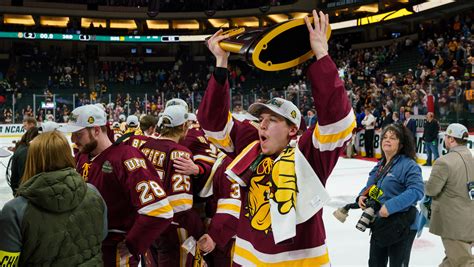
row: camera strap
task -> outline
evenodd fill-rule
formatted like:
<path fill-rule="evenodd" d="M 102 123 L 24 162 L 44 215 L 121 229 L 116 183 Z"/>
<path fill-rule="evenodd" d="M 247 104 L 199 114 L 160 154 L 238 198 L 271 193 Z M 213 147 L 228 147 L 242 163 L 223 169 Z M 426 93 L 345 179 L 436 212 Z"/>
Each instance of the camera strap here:
<path fill-rule="evenodd" d="M 374 186 L 376 187 L 376 191 L 374 193 L 375 196 L 378 196 L 380 192 L 379 193 L 380 189 L 377 185 L 377 184 L 388 172 L 391 168 L 398 157 L 398 154 L 397 156 L 391 159 L 391 160 L 387 165 L 383 166 L 383 162 L 382 161 L 379 167 L 379 168 L 376 173 L 376 178 L 374 179 L 374 183 L 365 190 L 361 195 L 365 196 L 369 196 L 369 192 L 371 191 L 372 186 Z"/>
<path fill-rule="evenodd" d="M 382 179 L 386 175 L 393 165 L 396 160 L 400 156 L 395 156 L 397 157 L 392 158 L 388 164 L 383 167 L 382 168 L 383 161 L 377 172 L 377 175 L 375 179 L 374 180 L 374 184 L 377 185 L 378 181 Z"/>
<path fill-rule="evenodd" d="M 461 158 L 464 164 L 465 168 L 467 183 L 472 182 L 469 179 L 469 175 L 466 162 L 465 161 L 461 154 L 457 151 L 452 151 L 458 154 Z"/>

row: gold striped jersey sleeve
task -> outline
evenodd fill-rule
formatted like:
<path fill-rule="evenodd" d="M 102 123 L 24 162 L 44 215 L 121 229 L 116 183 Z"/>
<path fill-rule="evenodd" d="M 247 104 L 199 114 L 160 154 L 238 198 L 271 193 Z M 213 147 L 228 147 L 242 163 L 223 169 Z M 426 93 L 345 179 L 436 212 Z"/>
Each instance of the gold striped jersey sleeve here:
<path fill-rule="evenodd" d="M 351 138 L 353 129 L 355 128 L 356 124 L 355 116 L 352 108 L 345 117 L 338 121 L 331 124 L 326 125 L 322 126 L 317 124 L 313 132 L 312 139 L 313 146 L 321 151 L 331 151 L 339 147 L 343 146 L 345 142 Z"/>
<path fill-rule="evenodd" d="M 234 146 L 233 142 L 230 136 L 231 131 L 234 125 L 234 122 L 231 113 L 229 112 L 227 117 L 227 121 L 225 126 L 223 130 L 219 131 L 214 131 L 204 130 L 206 136 L 210 142 L 220 149 L 224 151 L 229 153 L 234 152 L 235 147 Z"/>

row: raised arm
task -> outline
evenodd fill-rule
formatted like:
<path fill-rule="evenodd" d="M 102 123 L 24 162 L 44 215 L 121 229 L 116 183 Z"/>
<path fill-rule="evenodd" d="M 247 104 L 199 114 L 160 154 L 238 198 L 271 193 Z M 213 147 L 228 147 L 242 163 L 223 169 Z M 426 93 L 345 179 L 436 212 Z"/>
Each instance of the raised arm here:
<path fill-rule="evenodd" d="M 227 66 L 229 53 L 222 50 L 219 46 L 219 42 L 228 37 L 227 35 L 221 35 L 222 30 L 218 30 L 207 42 L 209 49 L 216 58 L 216 68 L 208 83 L 206 91 L 202 101 L 199 107 L 198 120 L 209 141 L 226 153 L 233 157 L 237 155 L 245 146 L 253 141 L 258 139 L 258 133 L 255 127 L 248 123 L 244 123 L 234 120 L 230 112 L 230 93 L 229 84 L 227 78 Z"/>
<path fill-rule="evenodd" d="M 339 77 L 336 66 L 328 54 L 328 46 L 326 37 L 329 26 L 328 16 L 320 12 L 313 11 L 314 21 L 314 26 L 305 18 L 309 33 L 311 46 L 316 57 L 317 61 L 310 66 L 307 74 L 312 84 L 312 93 L 318 117 L 318 124 L 306 131 L 300 139 L 299 148 L 303 153 L 323 183 L 324 183 L 334 167 L 336 163 L 341 151 L 352 135 L 352 130 L 356 124 L 354 115 L 343 82 Z"/>

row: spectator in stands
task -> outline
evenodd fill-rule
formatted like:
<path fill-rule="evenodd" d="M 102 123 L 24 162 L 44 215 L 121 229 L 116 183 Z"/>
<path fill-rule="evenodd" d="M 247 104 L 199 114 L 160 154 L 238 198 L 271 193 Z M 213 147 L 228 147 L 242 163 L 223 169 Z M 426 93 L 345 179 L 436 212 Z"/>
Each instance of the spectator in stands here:
<path fill-rule="evenodd" d="M 413 139 L 415 142 L 416 145 L 416 121 L 412 118 L 411 117 L 412 113 L 410 110 L 406 110 L 405 113 L 405 120 L 403 123 L 403 125 L 409 129 L 412 134 Z"/>
<path fill-rule="evenodd" d="M 383 109 L 385 111 L 386 115 L 386 116 L 382 123 L 380 128 L 382 129 L 386 127 L 388 125 L 393 123 L 393 114 L 392 110 L 390 106 L 388 106 Z"/>
<path fill-rule="evenodd" d="M 28 106 L 23 110 L 22 114 L 23 112 L 23 117 L 24 119 L 28 117 L 34 117 L 33 110 L 30 105 L 26 105 Z"/>
<path fill-rule="evenodd" d="M 424 126 L 424 130 L 422 139 L 423 139 L 426 152 L 427 156 L 427 160 L 425 166 L 431 166 L 432 162 L 432 153 L 433 155 L 433 160 L 435 160 L 439 157 L 438 146 L 438 134 L 440 127 L 438 121 L 434 119 L 434 115 L 432 112 L 428 112 L 426 116 L 426 120 Z"/>
<path fill-rule="evenodd" d="M 468 110 L 470 113 L 474 113 L 474 80 L 471 80 L 469 84 L 469 86 L 467 90 L 465 90 L 465 98 L 468 106 Z"/>
<path fill-rule="evenodd" d="M 399 119 L 403 122 L 405 122 L 406 119 L 405 114 L 405 108 L 402 104 L 402 106 L 400 106 L 399 113 Z"/>
<path fill-rule="evenodd" d="M 364 107 L 360 107 L 358 110 L 357 112 L 356 110 L 356 116 L 357 128 L 363 128 L 362 121 L 365 117 L 365 113 L 364 109 L 365 109 Z M 357 108 L 355 109 L 357 110 Z"/>
<path fill-rule="evenodd" d="M 449 103 L 449 97 L 447 92 L 447 88 L 443 88 L 442 87 L 441 92 L 438 97 L 438 108 L 439 114 L 441 118 L 445 118 L 448 113 Z"/>
<path fill-rule="evenodd" d="M 374 156 L 373 149 L 373 144 L 374 132 L 376 120 L 371 111 L 369 107 L 365 107 L 365 116 L 361 123 L 365 129 L 364 138 L 366 157 L 371 158 L 375 157 Z"/>
<path fill-rule="evenodd" d="M 381 129 L 384 127 L 382 126 L 388 124 L 386 123 L 387 119 L 386 110 L 383 109 L 379 117 L 376 117 L 376 122 L 375 129 Z"/>
<path fill-rule="evenodd" d="M 311 109 L 307 111 L 307 115 L 305 117 L 305 122 L 308 128 L 309 128 L 315 125 L 317 121 L 316 111 L 312 109 Z"/>
<path fill-rule="evenodd" d="M 8 107 L 4 109 L 3 118 L 4 116 L 4 122 L 8 124 L 12 123 L 13 121 L 13 112 L 11 108 L 9 107 Z"/>
<path fill-rule="evenodd" d="M 403 124 L 399 118 L 399 113 L 397 112 L 393 112 L 392 115 L 393 124 L 395 124 L 399 125 Z"/>

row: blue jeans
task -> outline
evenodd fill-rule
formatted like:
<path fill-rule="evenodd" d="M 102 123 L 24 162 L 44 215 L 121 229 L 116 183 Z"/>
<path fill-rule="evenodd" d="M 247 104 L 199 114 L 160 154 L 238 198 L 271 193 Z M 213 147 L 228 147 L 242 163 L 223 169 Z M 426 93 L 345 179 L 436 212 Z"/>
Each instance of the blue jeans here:
<path fill-rule="evenodd" d="M 430 166 L 432 162 L 431 157 L 432 153 L 434 156 L 434 160 L 436 160 L 439 156 L 438 148 L 437 143 L 437 138 L 435 141 L 429 142 L 424 141 L 425 148 L 427 155 L 427 160 L 426 164 Z"/>

